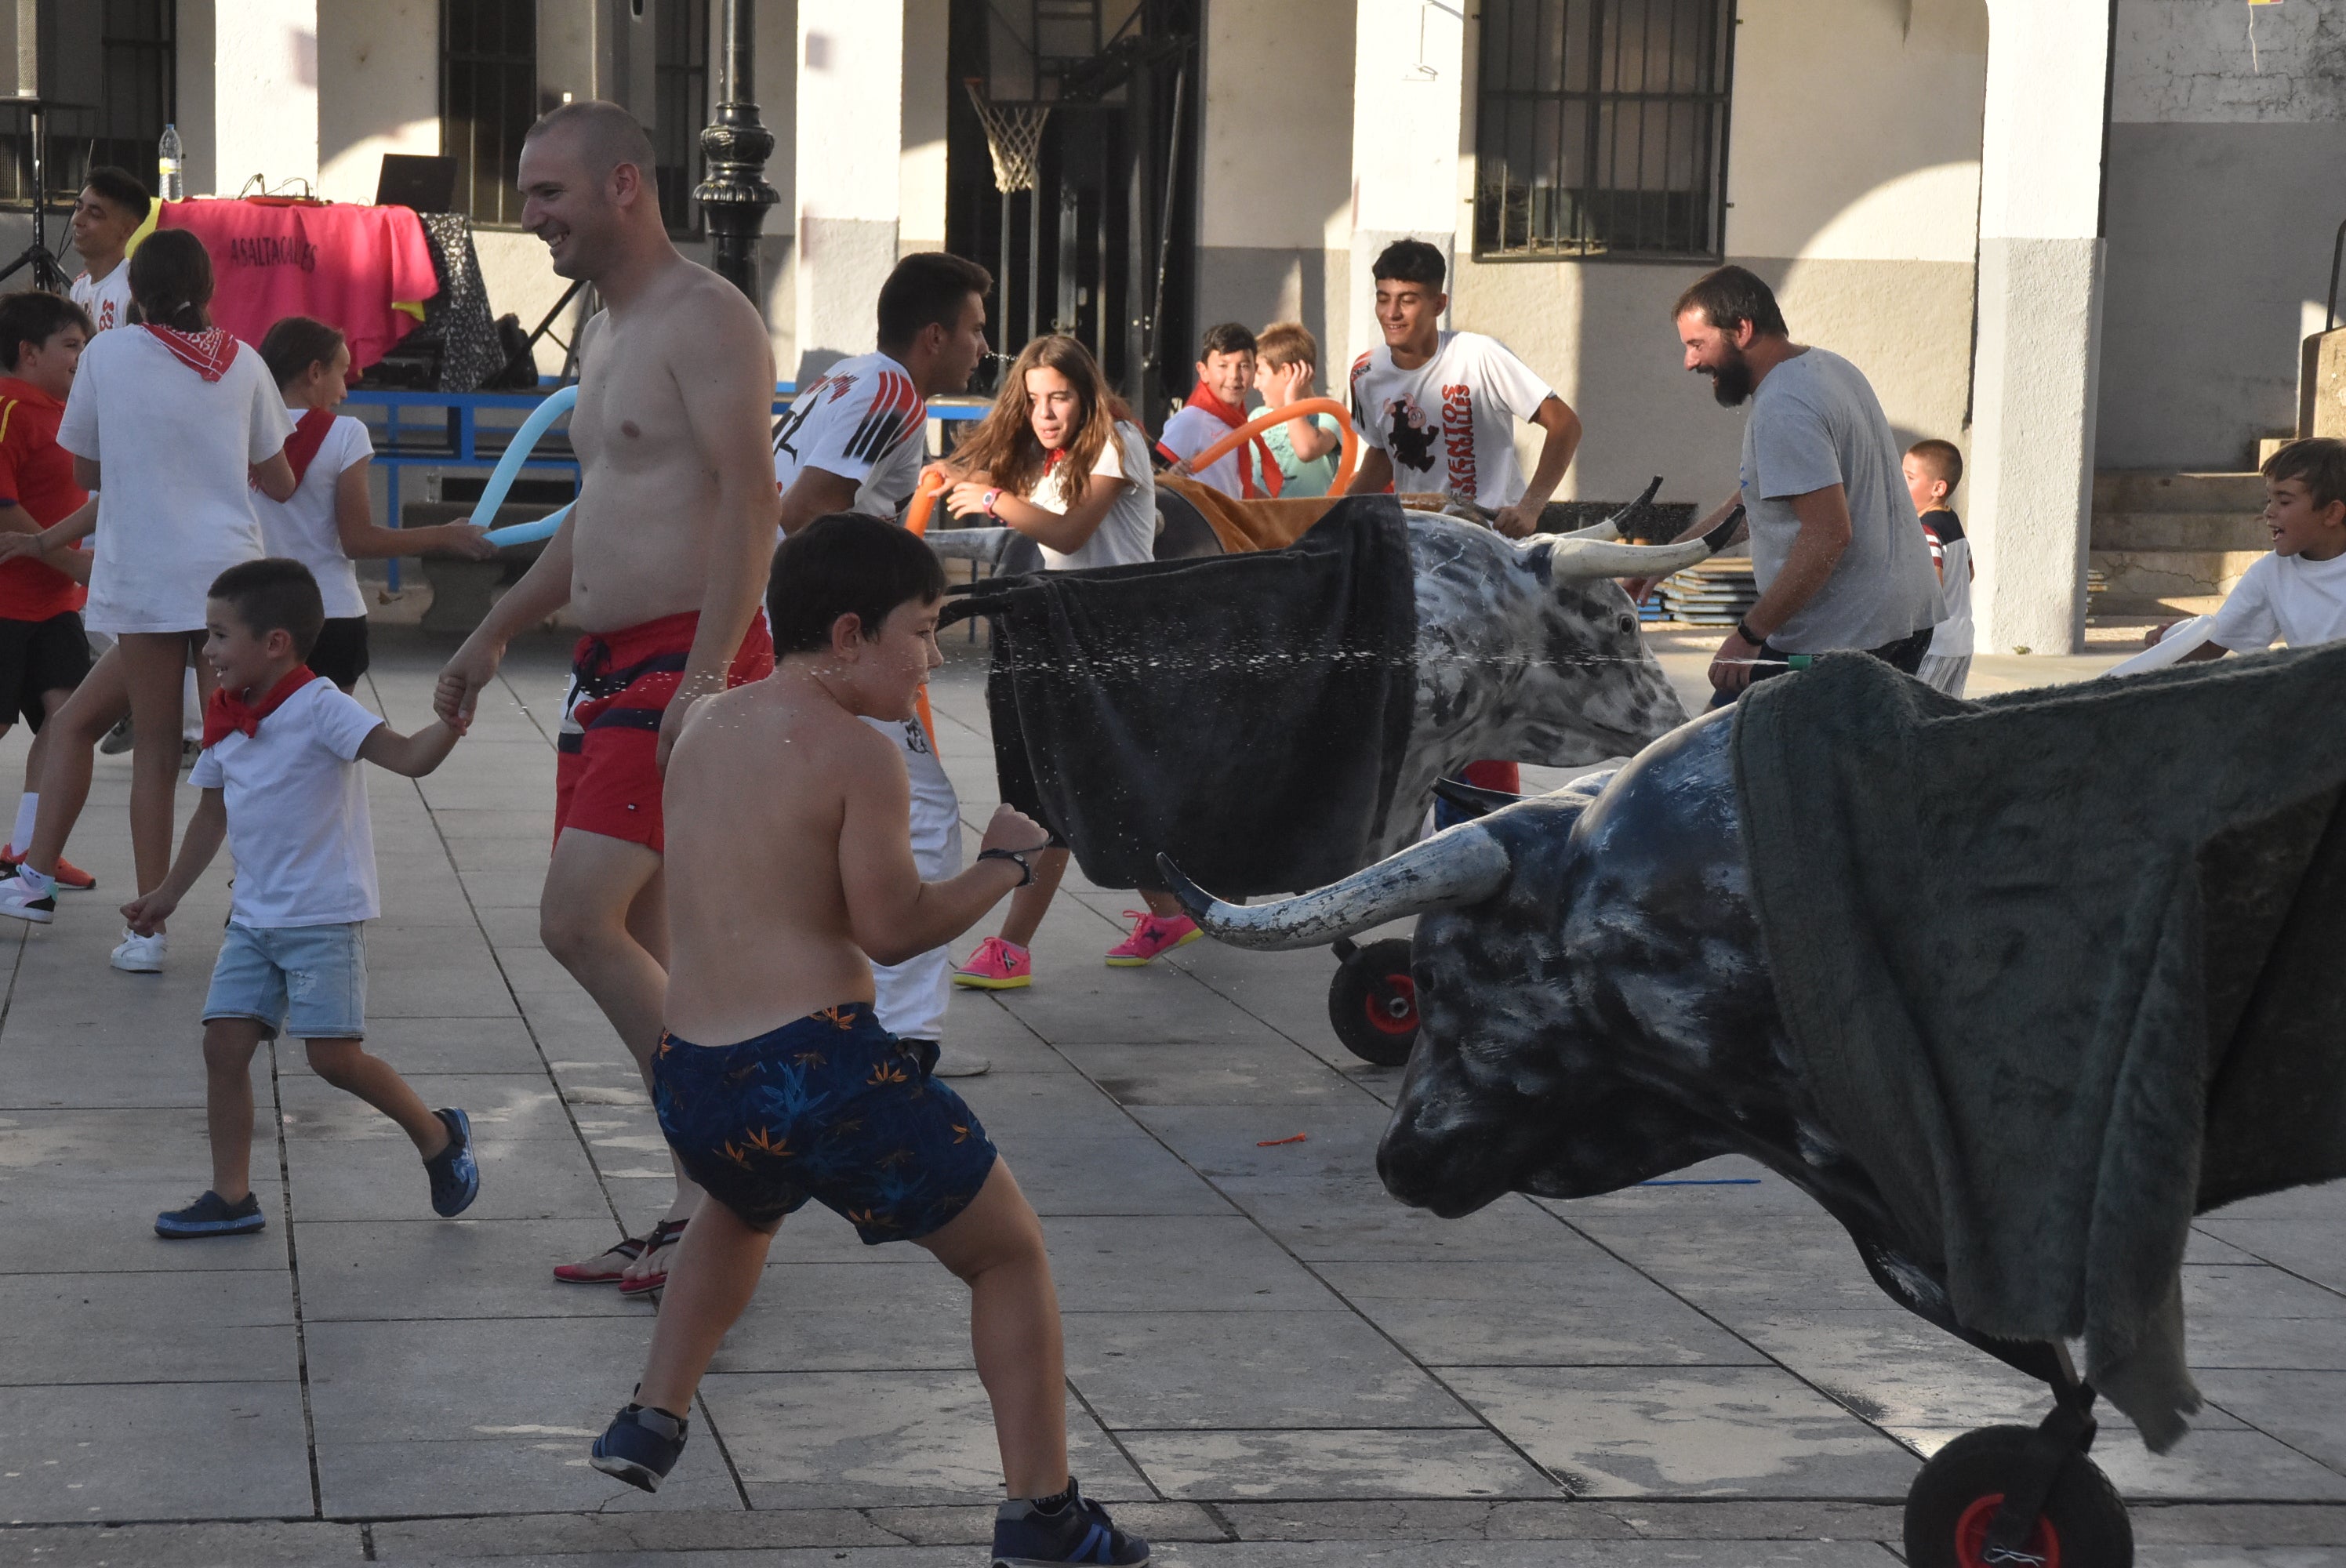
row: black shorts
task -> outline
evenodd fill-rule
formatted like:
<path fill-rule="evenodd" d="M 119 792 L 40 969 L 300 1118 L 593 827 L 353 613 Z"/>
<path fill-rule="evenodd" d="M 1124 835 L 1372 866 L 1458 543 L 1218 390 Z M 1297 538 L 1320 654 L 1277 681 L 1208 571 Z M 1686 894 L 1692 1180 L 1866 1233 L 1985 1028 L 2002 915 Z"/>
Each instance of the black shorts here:
<path fill-rule="evenodd" d="M 71 691 L 87 674 L 93 663 L 80 615 L 68 611 L 40 622 L 0 619 L 0 727 L 14 725 L 19 716 L 37 733 L 46 718 L 44 695 L 52 691 Z"/>
<path fill-rule="evenodd" d="M 367 617 L 328 617 L 306 663 L 312 671 L 347 691 L 352 688 L 371 666 Z"/>

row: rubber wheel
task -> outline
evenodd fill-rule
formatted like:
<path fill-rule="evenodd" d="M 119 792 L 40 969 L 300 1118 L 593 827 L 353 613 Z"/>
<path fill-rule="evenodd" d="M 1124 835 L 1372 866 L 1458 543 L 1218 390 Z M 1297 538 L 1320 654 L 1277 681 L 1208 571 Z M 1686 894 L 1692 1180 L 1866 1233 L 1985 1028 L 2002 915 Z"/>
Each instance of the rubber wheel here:
<path fill-rule="evenodd" d="M 1411 943 L 1405 939 L 1385 939 L 1361 948 L 1340 969 L 1330 985 L 1329 1015 L 1340 1041 L 1354 1054 L 1372 1064 L 1392 1066 L 1406 1064 L 1419 1027 L 1415 989 L 1410 972 Z"/>
<path fill-rule="evenodd" d="M 2008 1487 L 2026 1461 L 2035 1430 L 2019 1426 L 1998 1426 L 1967 1433 L 1953 1441 L 1924 1464 L 1909 1491 L 1904 1518 L 1904 1543 L 1910 1568 L 1989 1568 L 1984 1551 L 1986 1535 Z M 2051 1492 L 2027 1551 L 2042 1559 L 2043 1568 L 2132 1568 L 2135 1545 L 2126 1506 L 2104 1473 L 2083 1453 L 2070 1459 Z"/>

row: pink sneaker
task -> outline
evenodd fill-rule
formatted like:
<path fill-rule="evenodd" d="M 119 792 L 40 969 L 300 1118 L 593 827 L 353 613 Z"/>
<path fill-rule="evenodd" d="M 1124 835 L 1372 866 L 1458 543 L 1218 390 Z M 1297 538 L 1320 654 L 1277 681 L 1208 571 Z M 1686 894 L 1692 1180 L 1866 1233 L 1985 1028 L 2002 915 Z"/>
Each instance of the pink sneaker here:
<path fill-rule="evenodd" d="M 1123 912 L 1137 921 L 1128 938 L 1107 952 L 1105 962 L 1108 966 L 1133 967 L 1144 965 L 1164 953 L 1202 937 L 1204 933 L 1192 919 L 1185 915 L 1169 918 L 1160 917 L 1146 911 L 1127 911 Z"/>
<path fill-rule="evenodd" d="M 1024 989 L 1031 984 L 1031 956 L 1028 948 L 1013 944 L 995 935 L 985 938 L 967 961 L 954 972 L 952 979 L 954 985 L 985 990 Z"/>

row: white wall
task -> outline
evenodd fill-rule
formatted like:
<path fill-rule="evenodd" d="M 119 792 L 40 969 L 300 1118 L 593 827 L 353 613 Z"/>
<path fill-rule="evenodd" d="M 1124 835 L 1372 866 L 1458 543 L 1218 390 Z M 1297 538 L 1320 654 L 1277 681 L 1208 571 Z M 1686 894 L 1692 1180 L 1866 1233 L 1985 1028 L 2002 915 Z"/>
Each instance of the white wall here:
<path fill-rule="evenodd" d="M 944 247 L 947 220 L 947 117 L 950 95 L 963 91 L 959 85 L 949 81 L 949 0 L 904 0 L 899 183 L 899 245 L 903 252 L 939 249 Z"/>
<path fill-rule="evenodd" d="M 318 71 L 317 130 L 320 194 L 333 201 L 372 201 L 384 154 L 434 156 L 441 152 L 437 40 L 439 22 L 438 0 L 369 0 L 362 5 L 328 0 L 320 8 L 317 50 Z"/>
<path fill-rule="evenodd" d="M 314 184 L 320 171 L 319 0 L 238 0 L 215 8 L 212 68 L 214 90 L 213 150 L 217 185 L 233 196 L 256 174 L 274 191 L 299 178 Z"/>

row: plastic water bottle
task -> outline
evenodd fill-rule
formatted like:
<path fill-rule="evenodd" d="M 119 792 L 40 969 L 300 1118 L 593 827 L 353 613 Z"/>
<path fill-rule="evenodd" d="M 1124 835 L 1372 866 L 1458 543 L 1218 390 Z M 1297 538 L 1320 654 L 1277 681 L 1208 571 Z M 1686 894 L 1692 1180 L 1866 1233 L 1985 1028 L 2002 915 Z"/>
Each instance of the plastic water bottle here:
<path fill-rule="evenodd" d="M 160 199 L 167 200 L 184 199 L 182 145 L 174 124 L 167 124 L 158 143 L 158 170 Z"/>

